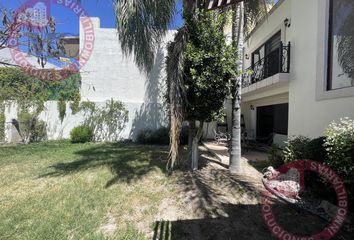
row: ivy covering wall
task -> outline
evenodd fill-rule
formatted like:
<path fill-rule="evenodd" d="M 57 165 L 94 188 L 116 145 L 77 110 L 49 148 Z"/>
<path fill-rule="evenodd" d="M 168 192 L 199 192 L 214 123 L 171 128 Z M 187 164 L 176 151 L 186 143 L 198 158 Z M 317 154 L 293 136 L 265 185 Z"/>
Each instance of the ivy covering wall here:
<path fill-rule="evenodd" d="M 81 79 L 80 74 L 75 74 L 71 76 L 67 79 L 59 81 L 46 81 L 40 80 L 28 75 L 18 68 L 0 68 L 0 101 L 6 101 L 11 100 L 20 102 L 25 101 L 31 102 L 32 101 L 40 101 L 57 100 L 72 101 L 76 99 L 80 96 Z"/>
<path fill-rule="evenodd" d="M 0 103 L 0 143 L 3 142 L 4 142 L 5 138 L 5 107 L 3 103 L 1 101 Z"/>
<path fill-rule="evenodd" d="M 37 119 L 39 114 L 43 110 L 45 101 L 58 101 L 59 118 L 63 120 L 66 110 L 66 101 L 71 101 L 70 105 L 75 111 L 80 101 L 80 96 L 81 78 L 80 74 L 75 74 L 64 80 L 58 81 L 45 81 L 37 79 L 24 73 L 20 68 L 5 67 L 0 69 L 0 142 L 3 142 L 5 133 L 5 118 L 4 113 L 6 101 L 13 101 L 18 104 L 20 112 L 27 112 L 34 107 L 38 109 L 32 117 L 33 119 Z M 23 119 L 17 119 L 23 121 Z"/>

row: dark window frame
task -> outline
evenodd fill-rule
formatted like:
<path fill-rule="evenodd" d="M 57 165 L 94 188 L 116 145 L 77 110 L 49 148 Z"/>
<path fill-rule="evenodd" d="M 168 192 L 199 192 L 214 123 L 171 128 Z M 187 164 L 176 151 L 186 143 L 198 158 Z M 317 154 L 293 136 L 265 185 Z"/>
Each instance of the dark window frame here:
<path fill-rule="evenodd" d="M 334 9 L 334 1 L 336 0 L 329 0 L 328 29 L 328 34 L 327 55 L 327 60 L 326 58 L 327 64 L 327 73 L 325 84 L 325 88 L 327 92 L 334 91 L 342 89 L 354 88 L 354 86 L 347 86 L 333 89 L 333 79 L 334 81 L 333 74 L 333 54 L 334 46 L 333 37 L 332 39 L 334 25 L 333 21 L 334 17 L 335 17 L 333 13 Z"/>
<path fill-rule="evenodd" d="M 269 38 L 255 50 L 252 52 L 251 56 L 252 60 L 251 58 L 251 64 L 253 68 L 254 66 L 254 64 L 258 62 L 254 62 L 254 57 L 255 53 L 260 51 L 263 46 L 264 48 L 264 56 L 262 57 L 266 57 L 269 53 L 268 51 L 267 53 L 267 43 L 268 45 L 271 41 L 272 40 L 278 35 L 280 35 L 280 43 L 281 41 L 281 33 L 282 31 L 280 30 L 278 31 Z M 261 58 L 258 59 L 261 60 Z M 279 46 L 280 48 L 280 45 Z"/>
<path fill-rule="evenodd" d="M 333 29 L 333 0 L 329 0 L 329 11 L 328 30 L 328 45 L 327 50 L 328 48 L 327 69 L 327 73 L 326 90 L 329 91 L 335 90 L 336 89 L 332 89 L 332 83 L 333 77 L 332 79 L 333 67 L 333 43 L 332 39 Z"/>

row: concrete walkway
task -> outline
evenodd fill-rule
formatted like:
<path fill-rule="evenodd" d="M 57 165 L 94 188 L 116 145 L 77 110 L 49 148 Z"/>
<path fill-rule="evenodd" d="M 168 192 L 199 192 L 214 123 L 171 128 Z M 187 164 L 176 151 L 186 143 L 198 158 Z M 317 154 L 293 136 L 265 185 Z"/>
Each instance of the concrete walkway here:
<path fill-rule="evenodd" d="M 217 144 L 217 142 L 215 141 L 203 141 L 203 146 L 211 153 L 217 158 L 219 159 L 222 164 L 229 166 L 229 150 L 226 145 L 225 143 Z M 258 151 L 253 151 L 251 150 L 244 153 L 242 153 L 242 160 L 245 162 L 250 163 L 248 162 L 266 161 L 268 157 L 267 153 Z"/>

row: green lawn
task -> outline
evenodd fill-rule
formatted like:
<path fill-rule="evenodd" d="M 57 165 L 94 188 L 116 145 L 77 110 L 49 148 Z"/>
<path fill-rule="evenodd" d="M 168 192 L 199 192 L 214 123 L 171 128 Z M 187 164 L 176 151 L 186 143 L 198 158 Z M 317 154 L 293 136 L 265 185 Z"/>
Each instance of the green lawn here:
<path fill-rule="evenodd" d="M 0 147 L 0 239 L 61 239 L 145 239 L 145 233 L 151 231 L 158 208 L 162 199 L 173 194 L 173 178 L 168 178 L 163 171 L 168 152 L 165 147 L 149 147 L 130 144 L 109 143 L 99 144 L 72 144 L 66 141 L 54 141 L 39 144 L 4 147 Z"/>

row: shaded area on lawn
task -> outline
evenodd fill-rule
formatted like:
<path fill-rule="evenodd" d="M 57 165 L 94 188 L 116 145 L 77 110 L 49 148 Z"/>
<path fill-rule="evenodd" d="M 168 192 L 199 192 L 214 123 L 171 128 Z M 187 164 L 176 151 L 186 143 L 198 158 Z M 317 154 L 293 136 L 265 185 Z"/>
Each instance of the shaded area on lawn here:
<path fill-rule="evenodd" d="M 258 175 L 241 174 L 230 174 L 228 170 L 218 163 L 211 155 L 206 152 L 201 151 L 201 169 L 194 172 L 180 172 L 177 182 L 179 189 L 178 194 L 181 198 L 183 208 L 185 208 L 185 212 L 191 213 L 184 216 L 175 218 L 162 218 L 163 220 L 155 221 L 154 226 L 153 240 L 177 240 L 181 239 L 188 240 L 195 240 L 254 239 L 274 239 L 264 221 L 259 200 L 260 192 L 264 190 Z M 274 198 L 272 208 L 273 213 L 279 225 L 290 233 L 300 236 L 309 236 L 317 233 L 323 230 L 329 224 L 321 218 L 308 212 L 298 209 L 293 206 L 281 202 Z M 350 234 L 342 231 L 341 234 L 347 239 L 351 239 Z"/>
<path fill-rule="evenodd" d="M 156 221 L 154 224 L 154 231 L 153 240 L 178 240 L 182 239 L 187 240 L 221 240 L 228 239 L 232 240 L 251 239 L 257 240 L 270 239 L 276 239 L 271 234 L 261 214 L 261 205 L 226 204 L 223 206 L 227 213 L 226 217 L 222 216 L 214 218 L 191 219 L 171 221 Z M 292 234 L 300 236 L 308 236 L 320 232 L 326 226 L 325 222 L 315 216 L 302 212 L 298 212 L 283 204 L 278 203 L 271 208 L 280 226 L 285 230 Z"/>
<path fill-rule="evenodd" d="M 107 143 L 95 145 L 93 147 L 75 152 L 74 154 L 80 156 L 78 160 L 67 162 L 61 162 L 49 167 L 54 170 L 39 177 L 61 176 L 104 166 L 108 167 L 111 171 L 114 177 L 108 181 L 105 186 L 106 188 L 111 186 L 120 181 L 128 182 L 135 181 L 153 171 L 160 170 L 164 170 L 166 164 L 168 153 L 167 149 L 164 147 L 160 147 L 138 146 L 133 144 L 119 143 Z"/>

